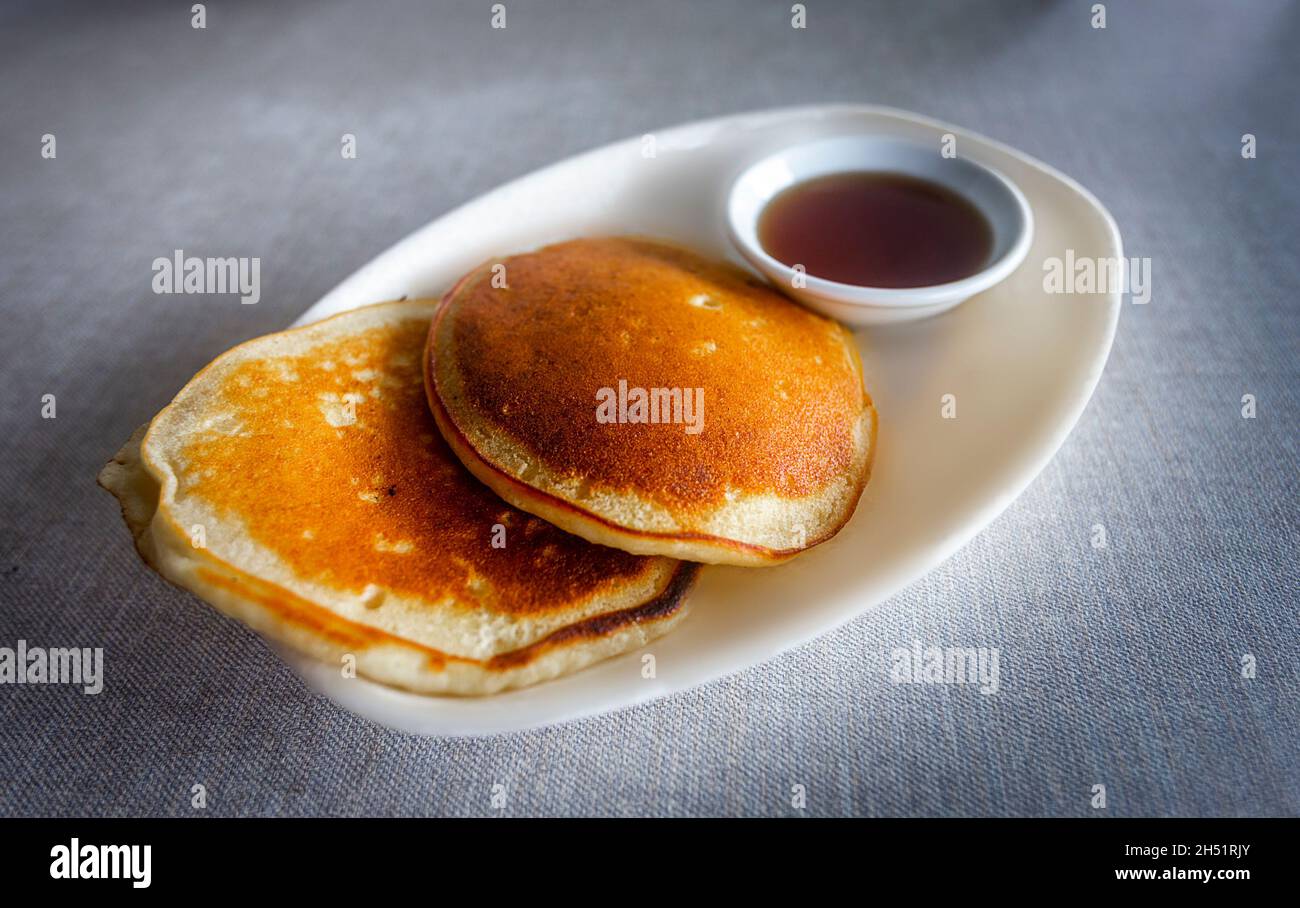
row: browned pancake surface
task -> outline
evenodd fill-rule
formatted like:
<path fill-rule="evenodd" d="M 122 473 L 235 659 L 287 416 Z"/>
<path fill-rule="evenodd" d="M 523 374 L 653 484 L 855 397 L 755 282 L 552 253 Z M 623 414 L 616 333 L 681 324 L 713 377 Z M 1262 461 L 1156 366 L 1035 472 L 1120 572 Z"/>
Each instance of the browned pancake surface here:
<path fill-rule="evenodd" d="M 239 433 L 200 436 L 184 448 L 183 457 L 195 466 L 180 494 L 201 496 L 222 512 L 238 518 L 251 536 L 284 559 L 298 574 L 358 595 L 371 584 L 433 602 L 444 596 L 465 601 L 467 588 L 479 595 L 484 606 L 510 615 L 535 615 L 566 606 L 627 579 L 645 575 L 652 560 L 589 544 L 507 505 L 465 471 L 446 446 L 433 423 L 424 398 L 420 357 L 427 326 L 423 321 L 409 320 L 315 348 L 307 355 L 243 362 L 222 385 L 220 407 L 241 424 Z M 359 379 L 369 393 L 354 403 L 356 423 L 345 427 L 331 425 L 324 413 L 339 417 L 346 393 L 358 391 Z M 492 527 L 499 523 L 506 527 L 508 550 L 491 548 Z"/>
<path fill-rule="evenodd" d="M 864 390 L 846 333 L 834 323 L 797 306 L 737 268 L 709 261 L 680 248 L 638 238 L 581 239 L 505 259 L 507 288 L 492 287 L 490 270 L 471 277 L 449 299 L 453 349 L 463 386 L 463 406 L 533 452 L 556 474 L 583 476 L 606 487 L 635 492 L 681 511 L 717 506 L 728 490 L 796 498 L 813 494 L 854 467 L 854 431 L 864 407 Z M 595 421 L 596 393 L 601 387 L 616 387 L 621 378 L 633 387 L 704 388 L 704 432 L 688 435 L 680 424 L 602 424 Z"/>

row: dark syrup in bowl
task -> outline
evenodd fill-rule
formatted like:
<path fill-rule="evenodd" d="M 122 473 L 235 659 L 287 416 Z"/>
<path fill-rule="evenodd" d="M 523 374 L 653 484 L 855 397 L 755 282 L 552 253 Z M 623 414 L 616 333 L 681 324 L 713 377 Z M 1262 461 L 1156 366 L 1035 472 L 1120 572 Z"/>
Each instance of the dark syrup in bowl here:
<path fill-rule="evenodd" d="M 885 288 L 911 288 L 953 282 L 979 272 L 988 265 L 994 246 L 994 232 L 988 220 L 972 202 L 953 190 L 922 178 L 894 172 L 854 171 L 821 176 L 792 186 L 777 194 L 760 213 L 758 239 L 766 253 L 789 267 L 802 266 L 808 275 L 850 285 Z"/>

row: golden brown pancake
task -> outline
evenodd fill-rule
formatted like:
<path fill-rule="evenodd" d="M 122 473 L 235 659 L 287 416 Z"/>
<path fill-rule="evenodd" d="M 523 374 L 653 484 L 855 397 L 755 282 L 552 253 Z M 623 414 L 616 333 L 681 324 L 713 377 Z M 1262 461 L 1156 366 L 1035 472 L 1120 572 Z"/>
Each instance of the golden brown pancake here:
<path fill-rule="evenodd" d="M 684 596 L 697 567 L 668 559 L 639 557 L 585 542 L 504 503 L 465 470 L 446 447 L 430 417 L 423 390 L 422 353 L 434 303 L 410 302 L 373 306 L 241 345 L 208 365 L 103 471 L 100 482 L 119 498 L 144 559 L 162 574 L 267 636 L 346 669 L 352 656 L 358 675 L 418 692 L 476 694 L 536 683 L 643 644 L 673 627 L 684 614 Z"/>
<path fill-rule="evenodd" d="M 573 240 L 483 266 L 462 279 L 444 298 L 430 333 L 426 382 L 433 414 L 452 449 L 472 472 L 513 505 L 591 541 L 639 554 L 663 555 L 705 562 L 759 565 L 775 563 L 833 536 L 851 516 L 867 480 L 874 448 L 875 416 L 852 339 L 844 328 L 791 302 L 748 273 L 670 245 L 634 237 Z M 644 408 L 635 406 L 636 389 L 643 389 Z"/>

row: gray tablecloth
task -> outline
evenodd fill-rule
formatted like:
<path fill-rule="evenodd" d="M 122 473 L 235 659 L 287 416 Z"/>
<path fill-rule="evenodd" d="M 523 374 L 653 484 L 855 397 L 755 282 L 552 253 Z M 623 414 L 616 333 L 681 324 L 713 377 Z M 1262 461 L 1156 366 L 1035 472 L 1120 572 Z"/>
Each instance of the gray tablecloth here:
<path fill-rule="evenodd" d="M 806 786 L 808 814 L 1300 814 L 1297 461 L 1300 5 L 1283 3 L 1108 2 L 1106 29 L 1092 28 L 1091 2 L 807 4 L 807 30 L 791 29 L 789 2 L 507 2 L 507 29 L 490 29 L 491 3 L 207 3 L 206 29 L 192 29 L 190 5 L 20 4 L 0 11 L 0 490 L 0 646 L 103 646 L 106 687 L 95 697 L 64 686 L 0 686 L 0 814 L 193 814 L 192 785 L 206 786 L 208 814 L 490 814 L 493 785 L 505 785 L 507 814 L 793 814 L 792 785 Z M 911 589 L 833 633 L 742 674 L 640 708 L 529 733 L 475 740 L 425 740 L 376 728 L 313 694 L 252 634 L 140 566 L 111 499 L 92 484 L 97 467 L 199 367 L 235 342 L 282 327 L 365 260 L 430 219 L 506 180 L 604 142 L 690 119 L 771 106 L 832 100 L 885 103 L 949 120 L 1019 146 L 1090 186 L 1118 218 L 1129 254 L 1152 259 L 1152 303 L 1126 306 L 1106 375 L 1074 434 L 1029 491 L 963 551 Z M 177 249 L 262 259 L 262 302 L 242 307 L 230 296 L 155 296 L 150 262 Z M 999 648 L 1002 687 L 991 697 L 964 686 L 890 684 L 891 650 L 912 643 Z M 339 156 L 341 134 L 357 136 L 357 159 Z M 1256 135 L 1257 158 L 1242 158 L 1242 134 Z M 57 418 L 41 418 L 45 394 L 56 395 Z M 1107 528 L 1107 548 L 1091 545 L 1094 524 Z M 55 135 L 56 158 L 42 158 L 44 135 Z M 1242 418 L 1244 394 L 1256 399 L 1256 418 Z M 1106 808 L 1093 808 L 1094 785 L 1106 786 Z"/>

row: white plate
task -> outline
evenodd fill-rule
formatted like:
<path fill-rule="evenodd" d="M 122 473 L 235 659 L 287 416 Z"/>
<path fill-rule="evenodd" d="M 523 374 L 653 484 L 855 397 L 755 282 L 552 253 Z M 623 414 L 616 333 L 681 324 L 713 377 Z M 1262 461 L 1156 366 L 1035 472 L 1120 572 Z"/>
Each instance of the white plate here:
<path fill-rule="evenodd" d="M 878 450 L 873 476 L 854 518 L 836 538 L 780 567 L 759 569 L 706 567 L 691 598 L 691 614 L 677 630 L 646 648 L 656 656 L 656 679 L 642 678 L 642 651 L 629 653 L 555 682 L 483 698 L 426 698 L 340 675 L 337 669 L 286 651 L 285 657 L 310 685 L 357 714 L 388 726 L 420 734 L 467 735 L 515 731 L 615 709 L 685 689 L 762 662 L 864 612 L 937 566 L 1006 508 L 1050 460 L 1078 419 L 1101 374 L 1116 330 L 1121 293 L 1053 295 L 1043 291 L 1043 261 L 1054 256 L 1121 257 L 1121 241 L 1114 221 L 1096 199 L 1071 179 L 1007 146 L 934 120 L 883 107 L 833 105 L 774 110 L 694 123 L 627 140 L 577 156 L 509 183 L 430 223 L 370 262 L 307 311 L 299 323 L 389 298 L 437 296 L 464 272 L 488 259 L 574 236 L 629 232 L 666 237 L 739 262 L 725 232 L 725 197 L 733 178 L 748 164 L 789 144 L 832 135 L 884 134 L 935 144 L 945 132 L 956 135 L 958 153 L 994 167 L 1019 185 L 1032 206 L 1036 227 L 1033 246 L 1021 267 L 1004 282 L 948 313 L 925 321 L 862 331 L 859 338 L 866 381 L 880 415 Z M 956 395 L 957 419 L 941 418 L 941 398 Z"/>

